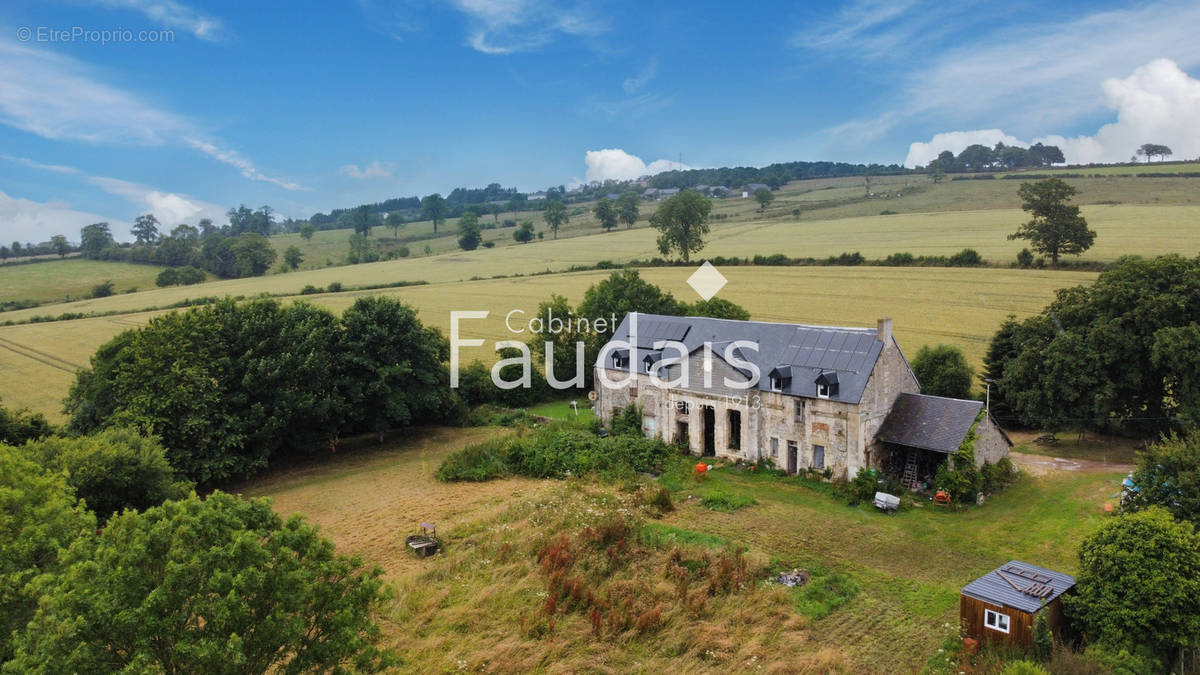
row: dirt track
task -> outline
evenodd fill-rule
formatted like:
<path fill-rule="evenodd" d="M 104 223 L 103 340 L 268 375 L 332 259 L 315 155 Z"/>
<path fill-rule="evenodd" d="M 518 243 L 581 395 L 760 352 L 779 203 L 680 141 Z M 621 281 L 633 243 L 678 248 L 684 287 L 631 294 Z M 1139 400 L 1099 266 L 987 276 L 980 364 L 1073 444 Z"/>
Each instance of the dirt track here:
<path fill-rule="evenodd" d="M 1012 451 L 1010 455 L 1013 462 L 1017 467 L 1034 475 L 1044 475 L 1049 473 L 1064 472 L 1104 473 L 1128 472 L 1132 470 L 1133 466 L 1129 464 L 1085 459 L 1069 459 Z"/>

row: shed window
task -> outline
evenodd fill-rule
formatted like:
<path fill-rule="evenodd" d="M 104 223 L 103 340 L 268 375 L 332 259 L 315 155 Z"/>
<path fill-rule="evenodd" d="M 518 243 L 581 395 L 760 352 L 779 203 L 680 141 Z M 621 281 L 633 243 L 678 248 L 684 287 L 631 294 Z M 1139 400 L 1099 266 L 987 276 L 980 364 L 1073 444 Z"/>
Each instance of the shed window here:
<path fill-rule="evenodd" d="M 986 627 L 1006 634 L 1010 632 L 1010 619 L 1009 615 L 996 612 L 989 609 L 984 609 L 984 623 Z"/>

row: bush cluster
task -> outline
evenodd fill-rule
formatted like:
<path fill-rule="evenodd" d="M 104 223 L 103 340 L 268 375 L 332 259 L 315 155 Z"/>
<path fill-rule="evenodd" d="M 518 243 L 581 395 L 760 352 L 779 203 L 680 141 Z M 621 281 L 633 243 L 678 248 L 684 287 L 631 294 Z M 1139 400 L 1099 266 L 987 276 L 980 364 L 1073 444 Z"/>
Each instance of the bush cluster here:
<path fill-rule="evenodd" d="M 563 424 L 559 424 L 519 436 L 491 440 L 459 450 L 445 459 L 436 474 L 440 481 L 481 481 L 513 474 L 539 478 L 561 478 L 591 475 L 612 478 L 639 473 L 660 473 L 676 449 L 660 440 L 630 435 L 610 435 L 603 438 L 591 430 Z"/>

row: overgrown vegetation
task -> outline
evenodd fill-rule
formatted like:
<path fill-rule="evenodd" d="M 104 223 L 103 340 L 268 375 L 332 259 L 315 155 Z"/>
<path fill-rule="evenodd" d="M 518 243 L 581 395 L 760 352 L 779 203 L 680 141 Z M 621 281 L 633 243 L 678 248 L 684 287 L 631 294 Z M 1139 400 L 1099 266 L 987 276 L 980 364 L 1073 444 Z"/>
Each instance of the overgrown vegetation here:
<path fill-rule="evenodd" d="M 569 424 L 555 423 L 545 428 L 492 440 L 465 448 L 448 456 L 437 470 L 437 477 L 444 481 L 479 481 L 510 475 L 520 475 L 537 478 L 560 478 L 595 475 L 610 479 L 630 476 L 636 473 L 660 473 L 676 449 L 658 439 L 650 439 L 637 435 L 615 433 L 603 438 L 592 430 Z"/>

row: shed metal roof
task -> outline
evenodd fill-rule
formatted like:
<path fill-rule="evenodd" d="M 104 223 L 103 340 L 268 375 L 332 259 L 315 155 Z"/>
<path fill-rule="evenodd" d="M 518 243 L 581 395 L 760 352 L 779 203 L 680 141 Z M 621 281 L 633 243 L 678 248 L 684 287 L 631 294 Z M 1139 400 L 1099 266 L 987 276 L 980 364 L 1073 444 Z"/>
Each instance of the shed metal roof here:
<path fill-rule="evenodd" d="M 835 373 L 839 391 L 831 399 L 851 403 L 859 402 L 883 347 L 875 328 L 851 328 L 719 319 L 704 317 L 681 317 L 636 313 L 629 313 L 623 319 L 612 339 L 629 342 L 633 316 L 637 321 L 636 344 L 639 351 L 652 350 L 655 342 L 661 340 L 682 342 L 690 355 L 708 342 L 716 358 L 723 358 L 725 347 L 732 342 L 742 340 L 752 342 L 758 349 L 735 347 L 732 355 L 743 361 L 755 364 L 759 370 L 758 390 L 770 390 L 769 372 L 786 367 L 791 379 L 783 393 L 815 399 L 817 378 L 823 374 Z M 612 348 L 601 349 L 597 365 L 611 368 Z"/>
<path fill-rule="evenodd" d="M 948 454 L 953 453 L 959 448 L 983 406 L 982 402 L 917 394 L 903 393 L 897 399 L 876 436 L 877 440 Z"/>
<path fill-rule="evenodd" d="M 1072 576 L 1012 559 L 1006 564 L 973 581 L 962 589 L 962 594 L 991 604 L 1013 608 L 1028 613 L 1034 613 L 1075 585 L 1076 579 Z M 1029 592 L 1017 589 L 1014 585 Z"/>

